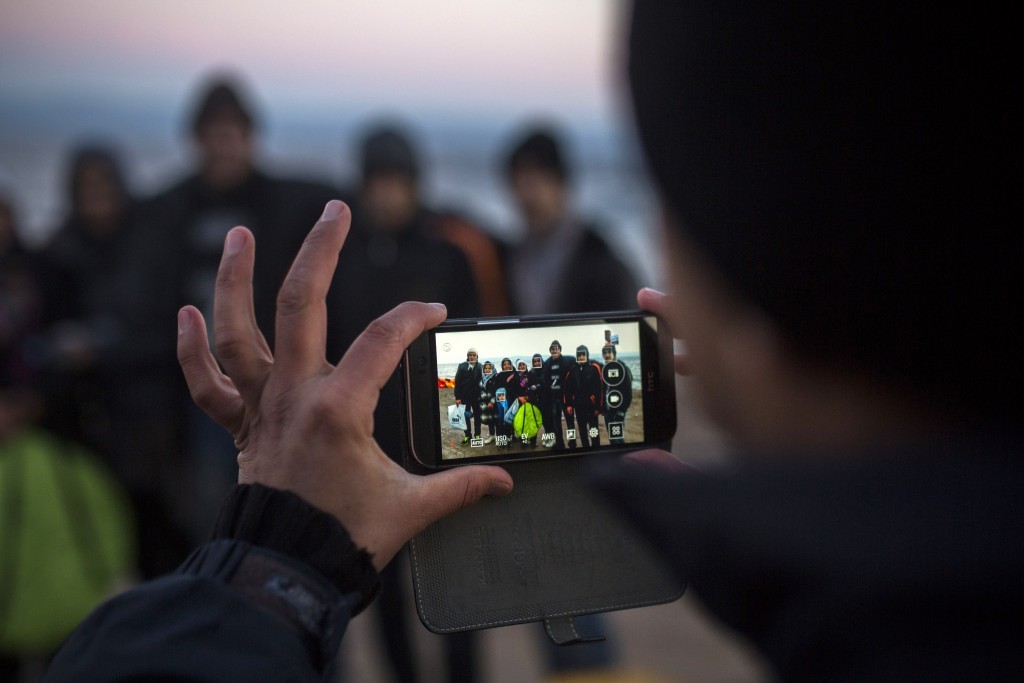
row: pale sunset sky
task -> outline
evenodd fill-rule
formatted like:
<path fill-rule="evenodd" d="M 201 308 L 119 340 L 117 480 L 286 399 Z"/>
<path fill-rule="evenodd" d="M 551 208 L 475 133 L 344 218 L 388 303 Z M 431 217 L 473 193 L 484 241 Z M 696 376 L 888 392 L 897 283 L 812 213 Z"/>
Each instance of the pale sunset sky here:
<path fill-rule="evenodd" d="M 74 96 L 177 103 L 210 68 L 232 67 L 249 76 L 259 97 L 283 109 L 312 106 L 402 108 L 436 115 L 515 116 L 544 109 L 593 120 L 612 115 L 615 54 L 624 6 L 616 0 L 358 0 L 300 0 L 289 3 L 261 0 L 4 0 L 0 4 L 0 86 L 4 108 Z"/>

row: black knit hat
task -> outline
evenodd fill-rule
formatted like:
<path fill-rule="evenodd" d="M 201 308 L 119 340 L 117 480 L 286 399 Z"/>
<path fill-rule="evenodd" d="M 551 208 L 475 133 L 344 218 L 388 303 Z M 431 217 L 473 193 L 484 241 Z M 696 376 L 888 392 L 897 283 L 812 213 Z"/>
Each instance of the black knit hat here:
<path fill-rule="evenodd" d="M 860 3 L 787 3 L 639 0 L 633 5 L 629 73 L 637 129 L 653 179 L 686 241 L 712 261 L 735 290 L 777 323 L 790 349 L 816 363 L 843 364 L 931 396 L 959 395 L 970 402 L 995 402 L 990 378 L 1003 377 L 1007 387 L 1020 385 L 1019 340 L 1008 334 L 1004 316 L 1023 307 L 1010 253 L 1020 254 L 1017 232 L 1003 227 L 1021 224 L 1020 183 L 1022 81 L 1013 66 L 1014 24 L 1005 7 L 934 6 L 924 14 L 914 4 L 867 7 Z"/>
<path fill-rule="evenodd" d="M 518 170 L 527 168 L 544 170 L 556 176 L 563 181 L 567 180 L 569 176 L 569 170 L 563 157 L 560 144 L 555 134 L 549 129 L 535 129 L 527 133 L 516 142 L 507 156 L 506 173 L 509 178 Z"/>
<path fill-rule="evenodd" d="M 253 130 L 256 126 L 256 121 L 251 107 L 241 93 L 241 86 L 235 81 L 227 77 L 218 76 L 209 80 L 202 90 L 202 94 L 198 97 L 192 118 L 191 132 L 196 136 L 203 125 L 214 120 L 233 119 L 243 124 L 246 129 Z"/>
<path fill-rule="evenodd" d="M 419 174 L 419 161 L 408 136 L 395 127 L 388 126 L 375 129 L 364 137 L 361 149 L 362 158 L 361 167 L 364 180 L 381 173 L 399 173 L 415 180 Z"/>

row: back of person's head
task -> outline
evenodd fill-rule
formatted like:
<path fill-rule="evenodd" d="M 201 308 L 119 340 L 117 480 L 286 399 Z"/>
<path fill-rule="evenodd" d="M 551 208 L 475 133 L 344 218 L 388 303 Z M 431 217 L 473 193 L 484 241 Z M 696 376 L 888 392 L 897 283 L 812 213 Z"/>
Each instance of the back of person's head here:
<path fill-rule="evenodd" d="M 874 3 L 640 2 L 634 6 L 629 53 L 629 73 L 636 125 L 653 179 L 683 241 L 712 263 L 735 293 L 774 320 L 793 355 L 820 366 L 850 369 L 933 400 L 939 408 L 986 413 L 1016 413 L 1020 407 L 1020 339 L 1009 323 L 1021 309 L 1021 286 L 1010 275 L 1019 257 L 1021 125 L 1021 78 L 1015 72 L 1009 10 Z"/>
<path fill-rule="evenodd" d="M 409 134 L 396 125 L 387 124 L 376 127 L 365 134 L 362 140 L 360 151 L 362 176 L 364 181 L 379 175 L 388 174 L 402 175 L 415 182 L 420 172 L 420 163 Z"/>
<path fill-rule="evenodd" d="M 192 134 L 197 137 L 205 125 L 212 122 L 229 121 L 239 124 L 249 133 L 255 132 L 257 121 L 253 108 L 244 92 L 244 88 L 238 78 L 223 74 L 217 74 L 208 78 L 200 89 L 190 120 Z"/>
<path fill-rule="evenodd" d="M 537 127 L 527 131 L 515 140 L 506 156 L 505 170 L 507 178 L 511 179 L 518 171 L 527 169 L 544 171 L 565 183 L 569 177 L 569 169 L 563 154 L 562 145 L 556 132 L 549 127 Z"/>

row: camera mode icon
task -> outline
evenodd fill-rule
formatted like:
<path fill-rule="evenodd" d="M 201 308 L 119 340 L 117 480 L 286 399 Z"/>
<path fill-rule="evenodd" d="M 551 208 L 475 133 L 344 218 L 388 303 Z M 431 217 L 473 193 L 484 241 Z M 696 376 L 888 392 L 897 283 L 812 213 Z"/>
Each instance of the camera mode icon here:
<path fill-rule="evenodd" d="M 619 361 L 611 360 L 604 365 L 602 372 L 605 382 L 610 386 L 616 386 L 622 383 L 625 376 L 625 369 Z"/>

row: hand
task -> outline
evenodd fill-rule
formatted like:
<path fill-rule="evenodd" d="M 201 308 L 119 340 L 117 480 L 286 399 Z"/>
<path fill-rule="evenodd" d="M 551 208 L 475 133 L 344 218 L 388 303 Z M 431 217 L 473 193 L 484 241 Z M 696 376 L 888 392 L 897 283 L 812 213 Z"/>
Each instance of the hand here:
<path fill-rule="evenodd" d="M 643 288 L 638 292 L 637 301 L 640 308 L 653 313 L 664 319 L 668 316 L 668 312 L 673 308 L 673 300 L 671 296 L 651 288 Z M 674 357 L 675 372 L 680 375 L 689 375 L 689 368 L 686 353 L 677 353 Z"/>
<path fill-rule="evenodd" d="M 380 390 L 394 370 L 406 346 L 422 332 L 439 324 L 447 314 L 441 304 L 405 303 L 373 322 L 348 350 L 336 368 L 325 361 L 326 296 L 351 219 L 348 207 L 336 200 L 328 203 L 321 218 L 306 238 L 282 286 L 277 300 L 276 355 L 272 354 L 256 325 L 252 296 L 254 238 L 246 228 L 236 228 L 228 233 L 216 281 L 214 314 L 215 346 L 223 368 L 222 372 L 210 352 L 204 319 L 195 307 L 187 306 L 179 312 L 178 357 L 194 401 L 233 435 L 238 449 L 239 483 L 256 483 L 294 492 L 313 505 L 337 517 L 357 544 L 367 549 L 380 570 L 411 537 L 431 523 L 488 495 L 504 495 L 512 489 L 511 476 L 502 468 L 481 466 L 458 467 L 424 477 L 407 473 L 382 451 L 373 438 L 373 414 Z"/>

